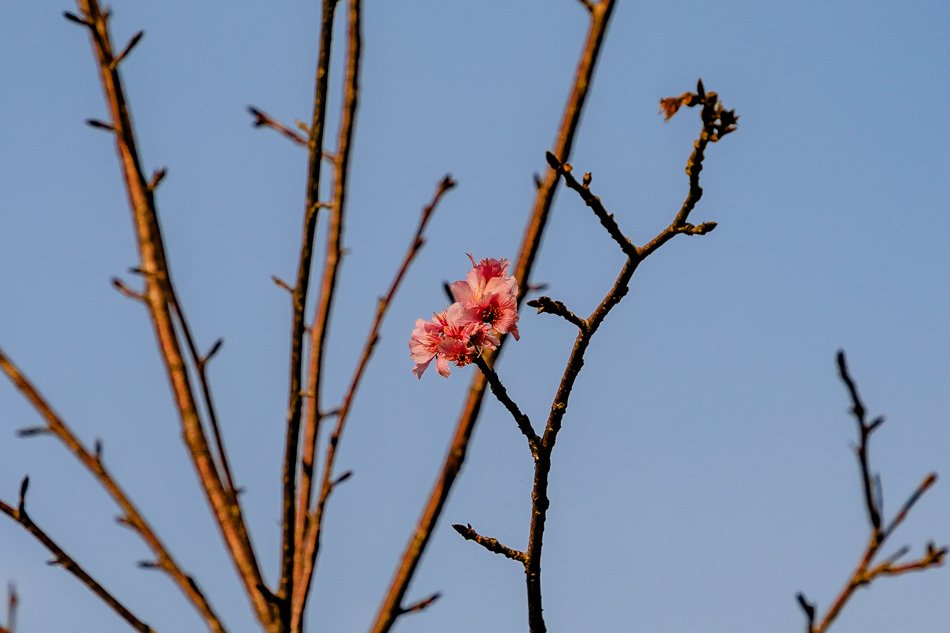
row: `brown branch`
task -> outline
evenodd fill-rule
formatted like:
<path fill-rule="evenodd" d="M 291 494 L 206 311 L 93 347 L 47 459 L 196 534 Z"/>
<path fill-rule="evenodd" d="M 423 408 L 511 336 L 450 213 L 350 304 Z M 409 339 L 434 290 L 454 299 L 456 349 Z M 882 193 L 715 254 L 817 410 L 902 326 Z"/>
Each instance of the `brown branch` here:
<path fill-rule="evenodd" d="M 507 390 L 501 382 L 497 374 L 481 356 L 475 356 L 473 362 L 481 371 L 487 379 L 491 390 L 501 404 L 509 411 L 516 422 L 520 430 L 527 440 L 533 458 L 537 461 L 540 438 L 535 431 L 528 416 L 522 412 L 518 406 L 510 397 Z"/>
<path fill-rule="evenodd" d="M 578 327 L 582 331 L 586 331 L 588 327 L 587 321 L 578 316 L 567 308 L 562 302 L 554 300 L 546 296 L 541 296 L 536 299 L 526 302 L 527 306 L 536 308 L 538 314 L 545 313 L 553 314 L 561 317 Z"/>
<path fill-rule="evenodd" d="M 463 525 L 459 524 L 452 524 L 454 530 L 467 540 L 471 540 L 480 545 L 491 552 L 502 555 L 508 558 L 522 563 L 526 563 L 526 556 L 524 552 L 506 546 L 494 538 L 482 536 L 475 531 L 470 524 Z"/>
<path fill-rule="evenodd" d="M 301 488 L 295 497 L 285 498 L 291 505 L 289 513 L 284 516 L 283 530 L 284 548 L 281 577 L 281 594 L 291 600 L 291 628 L 297 631 L 302 625 L 305 598 L 299 605 L 293 602 L 299 594 L 294 587 L 295 570 L 302 568 L 304 553 L 300 549 L 308 518 L 307 507 L 311 496 L 313 463 L 313 454 L 308 452 L 319 436 L 321 383 L 325 346 L 341 260 L 343 255 L 342 240 L 348 188 L 349 165 L 359 92 L 360 51 L 361 47 L 360 2 L 350 0 L 348 14 L 347 57 L 344 81 L 343 103 L 334 168 L 333 188 L 321 290 L 316 309 L 315 323 L 310 329 L 308 381 L 309 407 L 305 421 L 304 454 L 301 460 Z M 287 450 L 285 468 L 296 470 L 298 437 L 294 441 L 294 452 Z M 294 502 L 304 507 L 303 511 L 293 509 Z M 298 416 L 296 430 L 299 437 L 300 420 Z"/>
<path fill-rule="evenodd" d="M 0 627 L 0 633 L 16 633 L 16 623 L 19 600 L 15 586 L 12 582 L 8 584 L 8 591 L 6 625 L 5 627 Z"/>
<path fill-rule="evenodd" d="M 600 222 L 625 254 L 632 259 L 638 257 L 637 247 L 624 235 L 613 217 L 606 209 L 599 198 L 591 192 L 589 187 L 590 179 L 590 174 L 585 174 L 585 181 L 583 185 L 573 177 L 571 164 L 562 163 L 552 152 L 546 152 L 546 158 L 550 166 L 563 177 L 566 185 L 578 193 L 587 206 L 590 207 Z"/>
<path fill-rule="evenodd" d="M 874 560 L 882 547 L 921 497 L 937 480 L 936 474 L 930 473 L 921 482 L 886 527 L 882 527 L 880 511 L 883 500 L 873 492 L 868 453 L 868 445 L 871 433 L 884 422 L 881 416 L 869 422 L 866 418 L 866 409 L 860 397 L 855 383 L 848 370 L 846 359 L 843 350 L 836 355 L 840 378 L 847 388 L 851 401 L 851 411 L 859 425 L 859 442 L 856 450 L 861 472 L 862 486 L 868 517 L 870 535 L 861 559 L 849 579 L 818 623 L 814 604 L 807 602 L 800 593 L 798 600 L 806 616 L 806 633 L 823 633 L 828 630 L 847 603 L 857 588 L 868 585 L 878 578 L 884 576 L 894 576 L 923 570 L 942 565 L 948 551 L 947 547 L 937 548 L 932 542 L 927 544 L 925 553 L 917 560 L 898 565 L 896 561 L 906 554 L 910 548 L 904 547 L 874 566 Z"/>
<path fill-rule="evenodd" d="M 291 128 L 269 116 L 268 114 L 253 106 L 248 106 L 248 111 L 254 118 L 252 125 L 255 127 L 268 127 L 276 131 L 297 144 L 303 146 L 308 146 L 309 142 L 307 138 Z"/>
<path fill-rule="evenodd" d="M 387 633 L 401 614 L 400 606 L 448 497 L 461 469 L 480 409 L 487 382 L 483 373 L 474 376 L 441 470 L 431 491 L 429 497 L 398 564 L 386 595 L 380 605 L 375 621 L 370 630 L 374 633 Z M 589 29 L 580 54 L 570 94 L 561 121 L 552 152 L 566 160 L 570 156 L 581 113 L 585 104 L 593 74 L 616 0 L 601 0 L 592 8 Z M 530 276 L 552 205 L 559 178 L 554 169 L 548 169 L 538 188 L 534 206 L 525 231 L 514 273 L 520 284 L 520 300 L 522 300 L 530 283 Z M 488 356 L 485 361 L 493 363 L 505 341 L 503 336 L 499 349 Z"/>
<path fill-rule="evenodd" d="M 694 226 L 686 222 L 691 212 L 702 197 L 703 191 L 700 185 L 700 176 L 707 146 L 718 141 L 723 137 L 736 129 L 738 118 L 734 110 L 725 110 L 715 92 L 706 93 L 700 80 L 695 94 L 688 92 L 678 98 L 671 98 L 674 102 L 688 107 L 701 106 L 701 116 L 703 127 L 695 142 L 685 170 L 689 180 L 689 191 L 672 223 L 642 247 L 638 248 L 641 257 L 647 256 L 678 234 L 705 234 L 715 229 L 716 223 L 710 222 Z M 670 111 L 671 106 L 667 105 L 667 120 L 674 114 L 679 105 Z M 665 98 L 660 105 L 671 100 Z"/>
<path fill-rule="evenodd" d="M 339 408 L 335 412 L 337 421 L 328 443 L 319 498 L 314 512 L 302 502 L 307 501 L 303 494 L 304 489 L 302 484 L 301 501 L 297 511 L 310 517 L 303 531 L 303 549 L 295 583 L 296 593 L 294 603 L 301 612 L 305 609 L 320 547 L 324 510 L 331 491 L 336 485 L 344 480 L 346 473 L 335 480 L 331 480 L 340 439 L 343 433 L 351 406 L 379 338 L 379 332 L 385 316 L 396 295 L 409 268 L 425 241 L 424 234 L 430 220 L 443 196 L 457 184 L 447 174 L 439 183 L 431 201 L 422 211 L 416 231 L 386 294 L 378 300 L 375 316 L 355 370 Z M 307 439 L 312 441 L 305 444 L 305 451 L 316 449 L 308 427 Z"/>
<path fill-rule="evenodd" d="M 551 406 L 536 458 L 532 492 L 532 508 L 528 542 L 525 554 L 526 587 L 528 596 L 529 628 L 532 633 L 542 633 L 547 631 L 543 616 L 541 584 L 541 560 L 544 533 L 549 505 L 548 488 L 552 453 L 567 410 L 576 379 L 584 364 L 584 357 L 591 339 L 612 308 L 617 305 L 629 291 L 629 284 L 640 263 L 666 241 L 677 233 L 686 232 L 700 233 L 699 229 L 685 223 L 688 214 L 698 201 L 702 191 L 699 185 L 699 174 L 705 146 L 712 138 L 710 129 L 713 125 L 704 106 L 703 117 L 704 127 L 686 171 L 690 174 L 690 194 L 662 238 L 655 238 L 648 247 L 638 248 L 622 233 L 612 215 L 589 189 L 590 175 L 585 175 L 583 184 L 576 182 L 568 166 L 549 153 L 548 160 L 552 168 L 563 177 L 568 186 L 578 192 L 627 257 L 613 285 L 593 312 L 581 322 L 586 325 L 578 334 Z M 711 230 L 708 224 L 703 232 Z"/>
<path fill-rule="evenodd" d="M 18 523 L 46 548 L 54 557 L 51 563 L 61 566 L 77 578 L 98 597 L 111 608 L 134 629 L 143 633 L 153 633 L 153 629 L 143 622 L 100 584 L 81 566 L 71 557 L 44 531 L 32 521 L 25 508 L 25 496 L 29 480 L 27 476 L 21 485 L 19 505 L 15 508 L 0 500 L 0 511 Z M 14 626 L 10 624 L 11 632 Z"/>
<path fill-rule="evenodd" d="M 145 178 L 137 150 L 135 136 L 118 66 L 115 61 L 107 25 L 108 13 L 101 10 L 97 0 L 76 0 L 83 16 L 80 21 L 88 27 L 103 89 L 113 125 L 116 148 L 124 178 L 141 258 L 140 269 L 145 280 L 145 297 L 182 426 L 183 437 L 197 474 L 230 555 L 260 622 L 266 625 L 273 620 L 272 602 L 264 584 L 236 496 L 223 483 L 206 437 L 179 339 L 175 311 L 179 313 L 178 324 L 190 336 L 181 314 L 168 266 L 152 190 Z"/>
<path fill-rule="evenodd" d="M 297 555 L 295 547 L 300 538 L 303 518 L 296 515 L 297 489 L 297 476 L 303 391 L 302 378 L 305 336 L 307 332 L 305 317 L 309 288 L 311 280 L 315 233 L 319 212 L 323 205 L 319 201 L 324 149 L 323 149 L 326 124 L 327 94 L 332 46 L 333 22 L 337 0 L 323 0 L 317 63 L 315 72 L 313 108 L 309 129 L 307 190 L 302 231 L 295 282 L 291 292 L 292 301 L 290 367 L 288 386 L 288 403 L 286 419 L 285 448 L 282 469 L 280 584 L 278 592 L 283 602 L 282 607 L 288 620 L 292 617 L 293 573 Z"/>
<path fill-rule="evenodd" d="M 408 614 L 422 611 L 430 606 L 441 597 L 441 593 L 437 592 L 425 598 L 400 609 L 400 614 Z"/>
<path fill-rule="evenodd" d="M 101 444 L 97 441 L 95 449 L 92 453 L 84 446 L 70 428 L 58 415 L 24 375 L 0 348 L 0 368 L 46 422 L 45 431 L 59 439 L 67 449 L 97 480 L 123 512 L 123 523 L 136 531 L 156 557 L 158 567 L 167 573 L 208 624 L 209 630 L 220 633 L 225 630 L 219 618 L 193 578 L 183 571 L 133 502 L 103 464 Z"/>

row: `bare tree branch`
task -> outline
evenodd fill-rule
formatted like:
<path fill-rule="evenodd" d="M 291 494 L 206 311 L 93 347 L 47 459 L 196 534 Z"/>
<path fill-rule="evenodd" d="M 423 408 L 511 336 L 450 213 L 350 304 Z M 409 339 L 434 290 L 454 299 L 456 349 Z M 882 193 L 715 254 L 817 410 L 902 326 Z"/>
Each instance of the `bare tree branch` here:
<path fill-rule="evenodd" d="M 844 351 L 838 351 L 837 363 L 841 380 L 845 385 L 851 400 L 851 411 L 858 424 L 859 442 L 856 451 L 860 468 L 863 493 L 868 516 L 869 538 L 861 559 L 847 582 L 829 607 L 823 618 L 818 620 L 815 605 L 806 601 L 801 593 L 797 597 L 806 617 L 806 633 L 825 633 L 832 625 L 857 588 L 868 585 L 878 578 L 884 576 L 895 576 L 911 572 L 923 571 L 943 564 L 948 551 L 947 547 L 938 548 L 931 542 L 927 544 L 924 554 L 914 561 L 900 564 L 896 562 L 910 551 L 905 546 L 875 565 L 874 560 L 882 547 L 921 497 L 937 480 L 936 474 L 930 472 L 921 482 L 886 527 L 882 527 L 881 509 L 884 500 L 874 493 L 868 454 L 868 446 L 871 434 L 885 420 L 881 416 L 869 422 L 866 418 L 866 409 L 848 369 Z"/>
<path fill-rule="evenodd" d="M 108 31 L 108 13 L 100 9 L 97 0 L 77 0 L 82 16 L 78 21 L 88 28 L 99 68 L 99 74 L 112 121 L 117 152 L 123 173 L 141 258 L 140 270 L 145 281 L 145 297 L 182 425 L 183 437 L 206 496 L 232 559 L 259 620 L 266 626 L 274 619 L 272 600 L 264 584 L 236 495 L 222 483 L 218 464 L 208 444 L 179 339 L 179 329 L 194 347 L 171 280 L 152 190 L 145 178 L 139 157 L 129 110 Z"/>
<path fill-rule="evenodd" d="M 156 557 L 158 567 L 166 572 L 201 615 L 213 633 L 223 633 L 225 629 L 218 616 L 193 578 L 184 572 L 133 502 L 107 469 L 102 459 L 101 443 L 97 441 L 94 453 L 90 452 L 81 442 L 71 429 L 57 414 L 32 384 L 0 348 L 0 368 L 43 418 L 47 425 L 44 430 L 58 438 L 67 449 L 97 480 L 102 487 L 112 498 L 122 511 L 123 523 L 137 532 Z"/>
<path fill-rule="evenodd" d="M 21 485 L 18 507 L 15 508 L 0 500 L 0 511 L 18 523 L 46 548 L 54 557 L 49 563 L 61 566 L 72 574 L 113 610 L 134 629 L 142 633 L 153 633 L 153 629 L 137 617 L 122 603 L 109 592 L 87 572 L 71 557 L 44 531 L 32 521 L 25 508 L 25 496 L 29 479 L 27 476 Z M 13 624 L 10 624 L 10 630 L 13 631 Z"/>
<path fill-rule="evenodd" d="M 421 515 L 397 566 L 392 580 L 371 628 L 371 633 L 384 633 L 389 631 L 401 613 L 400 608 L 408 587 L 464 461 L 469 441 L 476 422 L 487 383 L 485 376 L 480 373 L 475 375 L 442 467 Z M 588 33 L 582 48 L 569 96 L 552 151 L 558 156 L 569 158 L 574 139 L 604 38 L 616 0 L 602 0 L 593 7 Z M 533 210 L 527 226 L 513 275 L 519 281 L 521 301 L 530 285 L 530 276 L 553 201 L 559 178 L 554 169 L 548 169 L 538 188 Z M 503 336 L 499 348 L 487 357 L 485 362 L 493 363 L 505 341 Z"/>

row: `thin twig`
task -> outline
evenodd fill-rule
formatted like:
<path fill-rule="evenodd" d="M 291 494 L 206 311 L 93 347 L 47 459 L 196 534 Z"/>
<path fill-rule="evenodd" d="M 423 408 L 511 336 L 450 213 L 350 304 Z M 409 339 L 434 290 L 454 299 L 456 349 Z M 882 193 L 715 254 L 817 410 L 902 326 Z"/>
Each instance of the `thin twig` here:
<path fill-rule="evenodd" d="M 371 629 L 371 633 L 387 633 L 401 614 L 402 602 L 450 492 L 460 472 L 480 409 L 487 382 L 483 373 L 474 376 L 442 467 L 407 545 L 401 557 Z M 586 101 L 594 71 L 616 0 L 602 0 L 594 6 L 587 35 L 580 54 L 568 100 L 563 113 L 552 152 L 566 160 L 570 155 L 582 111 Z M 538 189 L 533 209 L 526 227 L 514 274 L 520 285 L 519 301 L 523 301 L 552 205 L 559 178 L 554 169 L 548 169 Z M 498 350 L 489 354 L 485 361 L 493 363 L 507 338 L 502 336 Z"/>
<path fill-rule="evenodd" d="M 574 179 L 568 166 L 548 152 L 547 158 L 552 168 L 563 177 L 570 188 L 575 190 L 591 208 L 600 222 L 625 254 L 627 258 L 613 285 L 593 312 L 583 322 L 586 326 L 578 334 L 551 406 L 536 458 L 532 494 L 532 507 L 528 543 L 525 553 L 525 567 L 529 617 L 529 628 L 532 633 L 545 633 L 546 627 L 543 616 L 541 585 L 541 559 L 549 500 L 548 490 L 552 453 L 567 410 L 576 379 L 584 364 L 584 357 L 591 339 L 612 308 L 617 305 L 628 292 L 630 282 L 640 263 L 660 246 L 678 233 L 689 232 L 697 228 L 684 223 L 688 214 L 698 201 L 700 192 L 699 177 L 703 155 L 702 149 L 696 149 L 690 159 L 687 170 L 690 175 L 690 195 L 662 237 L 654 238 L 650 247 L 638 248 L 622 233 L 612 215 L 589 189 L 590 175 L 585 175 L 583 185 Z M 695 147 L 704 149 L 711 138 L 710 125 L 704 108 L 702 131 Z"/>
<path fill-rule="evenodd" d="M 152 633 L 154 630 L 136 616 L 121 602 L 110 593 L 70 556 L 44 531 L 32 521 L 25 508 L 25 496 L 28 478 L 25 478 L 21 489 L 18 507 L 15 508 L 0 500 L 0 511 L 18 523 L 46 548 L 54 557 L 51 563 L 62 567 L 75 576 L 134 629 L 142 633 Z"/>
<path fill-rule="evenodd" d="M 508 558 L 522 563 L 526 563 L 526 556 L 524 552 L 506 546 L 494 538 L 484 536 L 477 533 L 470 524 L 463 525 L 459 524 L 452 524 L 454 530 L 467 540 L 471 540 L 480 545 L 491 552 L 502 555 Z"/>
<path fill-rule="evenodd" d="M 883 422 L 882 416 L 868 422 L 866 409 L 860 397 L 855 383 L 849 372 L 843 350 L 837 353 L 837 363 L 841 380 L 845 384 L 851 400 L 851 412 L 858 423 L 859 437 L 856 453 L 860 464 L 863 494 L 868 513 L 869 535 L 867 544 L 860 560 L 849 579 L 818 623 L 814 604 L 806 602 L 799 593 L 799 603 L 806 615 L 806 633 L 826 633 L 857 588 L 871 584 L 876 579 L 883 576 L 897 576 L 905 573 L 921 571 L 942 565 L 948 552 L 946 547 L 937 548 L 932 542 L 927 545 L 925 553 L 916 560 L 901 564 L 896 562 L 910 550 L 904 547 L 874 566 L 874 560 L 882 547 L 921 497 L 937 480 L 936 474 L 930 472 L 921 482 L 886 527 L 882 527 L 881 509 L 884 500 L 873 492 L 868 453 L 868 445 L 871 433 Z"/>
<path fill-rule="evenodd" d="M 587 206 L 591 208 L 597 218 L 625 254 L 629 257 L 634 258 L 638 257 L 637 247 L 622 232 L 613 215 L 608 212 L 599 198 L 590 191 L 589 185 L 589 175 L 585 179 L 588 184 L 583 185 L 573 177 L 571 164 L 562 163 L 552 152 L 546 152 L 546 159 L 551 167 L 563 176 L 566 185 L 578 193 Z"/>
<path fill-rule="evenodd" d="M 280 584 L 278 592 L 284 602 L 288 619 L 292 617 L 292 605 L 294 570 L 300 555 L 295 548 L 301 538 L 304 518 L 296 516 L 297 476 L 302 408 L 304 346 L 307 327 L 305 322 L 307 301 L 312 274 L 311 270 L 317 221 L 321 207 L 320 198 L 330 61 L 332 48 L 333 22 L 337 0 L 323 0 L 317 63 L 315 73 L 313 107 L 309 131 L 307 190 L 301 239 L 295 281 L 292 291 L 292 308 L 290 346 L 290 364 L 284 457 L 282 465 Z"/>
<path fill-rule="evenodd" d="M 400 609 L 400 614 L 409 614 L 419 612 L 429 607 L 441 597 L 441 593 L 437 592 L 425 598 Z"/>
<path fill-rule="evenodd" d="M 122 511 L 123 522 L 137 532 L 155 556 L 161 569 L 166 572 L 206 621 L 210 630 L 216 633 L 223 633 L 225 629 L 219 618 L 194 579 L 183 571 L 133 502 L 107 469 L 103 462 L 101 444 L 97 441 L 95 450 L 91 452 L 81 442 L 68 425 L 64 422 L 32 384 L 12 362 L 0 348 L 0 368 L 46 422 L 45 430 L 59 439 L 67 449 L 97 480 L 102 487 L 113 499 Z"/>
<path fill-rule="evenodd" d="M 305 147 L 309 144 L 308 139 L 295 130 L 276 120 L 271 117 L 265 112 L 253 106 L 248 106 L 248 111 L 254 118 L 252 125 L 255 127 L 268 127 L 278 132 L 295 143 Z"/>
<path fill-rule="evenodd" d="M 527 440 L 533 458 L 537 461 L 540 438 L 533 427 L 528 416 L 522 412 L 518 406 L 510 397 L 507 390 L 501 382 L 497 374 L 481 356 L 475 356 L 473 362 L 486 377 L 492 392 L 503 406 L 509 411 L 516 422 L 520 430 Z"/>
<path fill-rule="evenodd" d="M 329 481 L 334 468 L 338 445 L 343 433 L 351 406 L 379 338 L 379 332 L 383 321 L 412 263 L 425 241 L 424 234 L 429 222 L 445 193 L 454 188 L 456 182 L 447 174 L 439 183 L 430 203 L 423 208 L 417 228 L 403 259 L 385 295 L 378 300 L 375 316 L 356 367 L 340 407 L 335 412 L 337 421 L 330 438 L 324 463 L 323 482 Z M 320 547 L 324 511 L 330 493 L 335 486 L 346 479 L 341 475 L 328 486 L 322 486 L 315 511 L 301 504 L 297 512 L 306 512 L 310 519 L 304 532 L 302 562 L 295 584 L 298 594 L 294 602 L 305 608 Z M 328 417 L 330 413 L 324 413 L 322 417 Z M 311 447 L 309 443 L 304 448 Z"/>
<path fill-rule="evenodd" d="M 222 481 L 207 440 L 191 383 L 188 367 L 182 352 L 174 311 L 179 303 L 171 280 L 152 190 L 145 178 L 139 157 L 129 109 L 108 31 L 108 13 L 101 10 L 97 0 L 76 0 L 83 16 L 80 21 L 88 27 L 107 104 L 115 131 L 113 135 L 122 169 L 136 233 L 141 260 L 140 269 L 145 280 L 145 297 L 182 426 L 183 437 L 209 504 L 230 555 L 260 622 L 266 626 L 274 619 L 270 597 L 260 572 L 240 506 Z"/>
<path fill-rule="evenodd" d="M 586 331 L 588 327 L 587 321 L 578 316 L 567 308 L 562 302 L 554 300 L 546 296 L 541 296 L 533 300 L 527 301 L 526 305 L 536 308 L 538 314 L 545 313 L 553 314 L 561 317 L 575 325 L 582 331 Z"/>
<path fill-rule="evenodd" d="M 314 456 L 321 418 L 322 383 L 327 336 L 335 298 L 340 267 L 344 255 L 343 235 L 347 205 L 349 169 L 359 98 L 359 86 L 362 54 L 361 0 L 349 0 L 347 15 L 347 51 L 340 125 L 333 167 L 333 188 L 321 290 L 317 305 L 314 325 L 310 329 L 311 336 L 309 353 L 308 390 L 312 396 L 305 419 L 303 454 L 301 461 L 301 486 L 298 496 L 296 522 L 288 527 L 295 540 L 295 557 L 283 571 L 292 575 L 292 597 L 291 628 L 296 631 L 301 629 L 312 579 L 319 538 L 318 532 L 322 509 L 333 488 L 332 463 L 328 458 L 321 487 L 319 506 L 312 516 L 309 511 L 313 479 Z M 330 440 L 328 451 L 335 450 L 339 435 Z M 337 415 L 337 428 L 341 428 L 344 417 Z M 308 525 L 313 537 L 308 533 Z"/>

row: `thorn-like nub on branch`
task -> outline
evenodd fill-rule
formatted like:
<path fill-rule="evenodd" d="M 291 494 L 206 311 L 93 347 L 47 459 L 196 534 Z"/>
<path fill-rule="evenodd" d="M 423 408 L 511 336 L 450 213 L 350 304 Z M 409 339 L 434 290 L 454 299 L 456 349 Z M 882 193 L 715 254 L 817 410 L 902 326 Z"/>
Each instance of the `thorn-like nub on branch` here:
<path fill-rule="evenodd" d="M 100 129 L 108 131 L 114 131 L 115 129 L 113 125 L 96 119 L 86 119 L 85 123 L 89 126 L 96 129 Z"/>
<path fill-rule="evenodd" d="M 263 126 L 267 124 L 267 118 L 265 114 L 260 110 L 253 106 L 248 106 L 247 111 L 254 117 L 254 121 L 251 123 L 255 127 L 259 127 Z"/>
<path fill-rule="evenodd" d="M 159 564 L 153 561 L 142 560 L 137 562 L 137 567 L 141 569 L 147 569 L 151 570 L 160 568 Z"/>
<path fill-rule="evenodd" d="M 148 188 L 151 190 L 155 190 L 160 183 L 165 177 L 167 172 L 167 168 L 163 168 L 157 169 L 153 174 L 148 184 Z"/>
<path fill-rule="evenodd" d="M 453 179 L 450 174 L 446 174 L 440 182 L 439 187 L 442 191 L 447 191 L 452 189 L 457 186 L 457 181 Z"/>
<path fill-rule="evenodd" d="M 114 59 L 113 66 L 117 66 L 135 47 L 140 41 L 144 35 L 144 31 L 141 30 L 134 34 L 125 47 Z"/>
<path fill-rule="evenodd" d="M 809 602 L 806 598 L 803 593 L 797 593 L 796 598 L 797 602 L 804 612 L 810 623 L 814 621 L 815 613 L 815 605 Z"/>
<path fill-rule="evenodd" d="M 441 592 L 437 592 L 408 606 L 400 608 L 401 614 L 406 614 L 420 611 L 430 606 L 441 597 Z"/>
<path fill-rule="evenodd" d="M 91 27 L 92 23 L 88 20 L 80 17 L 68 11 L 63 11 L 63 17 L 67 20 L 86 27 Z"/>
<path fill-rule="evenodd" d="M 346 481 L 351 478 L 354 474 L 352 470 L 347 470 L 335 479 L 332 483 L 334 487 Z"/>
<path fill-rule="evenodd" d="M 29 427 L 18 429 L 16 433 L 18 437 L 30 437 L 50 433 L 49 428 L 44 426 L 38 426 L 36 427 Z"/>
<path fill-rule="evenodd" d="M 19 498 L 18 507 L 21 513 L 23 512 L 25 505 L 25 498 L 29 485 L 29 476 L 24 476 L 21 482 L 19 490 Z"/>
<path fill-rule="evenodd" d="M 585 188 L 589 188 L 592 180 L 592 172 L 585 172 L 582 179 L 582 186 Z"/>
<path fill-rule="evenodd" d="M 219 352 L 223 345 L 223 338 L 218 338 L 215 342 L 205 356 L 204 355 L 203 362 L 205 363 L 211 360 L 211 358 Z"/>

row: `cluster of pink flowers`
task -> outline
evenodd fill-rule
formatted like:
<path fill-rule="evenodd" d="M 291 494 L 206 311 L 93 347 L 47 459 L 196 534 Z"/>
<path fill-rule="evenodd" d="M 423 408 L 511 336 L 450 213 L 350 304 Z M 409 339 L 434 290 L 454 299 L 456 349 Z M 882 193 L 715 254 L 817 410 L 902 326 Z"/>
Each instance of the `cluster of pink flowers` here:
<path fill-rule="evenodd" d="M 434 358 L 437 370 L 444 378 L 450 375 L 449 362 L 461 367 L 470 363 L 486 349 L 495 349 L 499 344 L 499 334 L 510 333 L 519 340 L 517 306 L 518 284 L 514 277 L 507 274 L 509 263 L 507 259 L 484 259 L 477 263 L 469 253 L 473 267 L 465 279 L 451 283 L 451 290 L 456 302 L 441 312 L 435 314 L 430 321 L 417 320 L 409 342 L 410 355 L 415 364 L 412 371 L 419 379 Z"/>

